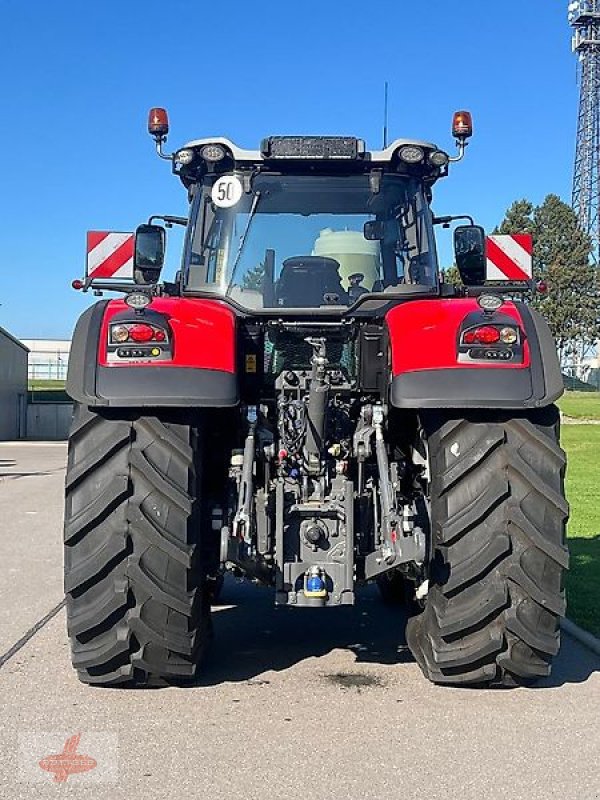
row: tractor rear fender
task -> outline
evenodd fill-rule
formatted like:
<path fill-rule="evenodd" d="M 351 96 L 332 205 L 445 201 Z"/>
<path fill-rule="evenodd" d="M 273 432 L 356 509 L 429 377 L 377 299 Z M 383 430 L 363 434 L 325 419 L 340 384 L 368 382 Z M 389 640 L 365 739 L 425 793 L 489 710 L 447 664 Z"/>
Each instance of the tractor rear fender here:
<path fill-rule="evenodd" d="M 213 300 L 174 298 L 156 298 L 143 313 L 136 312 L 120 300 L 100 301 L 85 311 L 77 322 L 73 337 L 66 387 L 68 394 L 75 400 L 88 406 L 119 407 L 151 407 L 174 406 L 225 407 L 238 404 L 238 384 L 236 370 L 236 323 L 234 313 L 223 304 Z M 143 352 L 143 357 L 120 357 L 115 346 L 110 343 L 111 326 L 117 324 L 148 324 L 165 331 L 165 341 L 157 342 L 158 357 L 150 355 L 151 343 L 137 347 L 137 353 Z M 122 345 L 123 349 L 136 348 L 135 342 Z"/>
<path fill-rule="evenodd" d="M 518 409 L 542 407 L 551 404 L 563 393 L 564 389 L 555 343 L 547 324 L 541 315 L 521 302 L 505 302 L 497 312 L 484 314 L 473 298 L 414 301 L 396 306 L 386 314 L 391 353 L 391 377 L 390 398 L 392 406 L 409 409 L 430 408 L 493 408 Z M 515 325 L 520 329 L 521 344 L 513 348 L 509 360 L 486 359 L 472 360 L 468 352 L 469 348 L 461 345 L 461 336 L 467 328 L 486 325 L 498 326 Z"/>

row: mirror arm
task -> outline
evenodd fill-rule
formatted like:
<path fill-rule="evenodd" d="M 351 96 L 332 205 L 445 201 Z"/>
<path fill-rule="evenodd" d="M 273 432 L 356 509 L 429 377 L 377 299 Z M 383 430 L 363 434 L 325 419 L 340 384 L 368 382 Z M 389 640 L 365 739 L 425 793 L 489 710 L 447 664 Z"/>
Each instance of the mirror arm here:
<path fill-rule="evenodd" d="M 434 225 L 441 224 L 445 227 L 449 226 L 451 222 L 461 220 L 468 220 L 472 226 L 475 226 L 474 218 L 469 215 L 444 216 L 438 217 L 434 215 L 432 219 L 432 224 Z"/>
<path fill-rule="evenodd" d="M 160 220 L 164 221 L 167 227 L 172 227 L 173 224 L 175 224 L 183 226 L 187 226 L 188 222 L 188 218 L 187 217 L 168 215 L 153 215 L 149 217 L 148 222 L 149 225 L 153 224 L 153 220 Z"/>
<path fill-rule="evenodd" d="M 94 293 L 106 291 L 110 291 L 121 292 L 125 294 L 136 293 L 145 293 L 152 297 L 169 296 L 181 296 L 181 290 L 179 284 L 171 282 L 140 284 L 134 284 L 126 282 L 116 281 L 95 281 L 93 278 L 85 281 L 85 285 L 81 291 L 86 292 L 91 289 Z"/>
<path fill-rule="evenodd" d="M 496 285 L 488 283 L 484 285 L 470 286 L 465 287 L 467 297 L 477 297 L 483 294 L 495 294 L 499 295 L 512 294 L 520 294 L 529 292 L 536 293 L 537 289 L 534 281 L 525 281 L 518 283 L 511 283 Z"/>

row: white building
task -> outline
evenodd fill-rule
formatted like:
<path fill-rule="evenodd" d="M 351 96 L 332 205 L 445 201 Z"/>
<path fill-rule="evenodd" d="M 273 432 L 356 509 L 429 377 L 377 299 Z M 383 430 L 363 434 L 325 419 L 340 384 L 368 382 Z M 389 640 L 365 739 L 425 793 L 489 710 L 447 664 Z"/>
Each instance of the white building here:
<path fill-rule="evenodd" d="M 22 339 L 23 344 L 30 350 L 29 357 L 28 376 L 30 380 L 65 380 L 66 376 L 71 344 L 71 340 Z"/>

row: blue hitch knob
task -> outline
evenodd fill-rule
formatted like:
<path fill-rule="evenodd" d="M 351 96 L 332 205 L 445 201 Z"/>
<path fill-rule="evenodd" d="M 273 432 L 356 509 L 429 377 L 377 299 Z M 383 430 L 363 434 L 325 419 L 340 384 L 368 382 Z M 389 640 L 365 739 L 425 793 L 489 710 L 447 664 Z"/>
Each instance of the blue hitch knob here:
<path fill-rule="evenodd" d="M 306 580 L 304 596 L 320 598 L 326 597 L 327 592 L 326 589 L 326 585 L 323 579 L 317 575 L 310 575 Z"/>

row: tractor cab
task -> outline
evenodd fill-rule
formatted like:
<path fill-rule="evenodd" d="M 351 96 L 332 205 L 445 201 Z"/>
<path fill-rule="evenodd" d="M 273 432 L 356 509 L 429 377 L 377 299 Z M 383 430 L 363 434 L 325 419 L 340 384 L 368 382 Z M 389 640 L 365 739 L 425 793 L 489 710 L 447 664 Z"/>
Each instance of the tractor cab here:
<path fill-rule="evenodd" d="M 430 143 L 397 141 L 383 151 L 366 152 L 360 140 L 340 137 L 272 137 L 264 141 L 261 151 L 243 151 L 225 139 L 193 142 L 175 154 L 175 168 L 191 194 L 190 222 L 182 269 L 182 289 L 185 294 L 217 295 L 252 313 L 287 313 L 303 309 L 336 313 L 361 304 L 369 297 L 436 292 L 438 281 L 438 268 L 429 198 L 431 185 L 446 172 L 449 157 Z"/>

